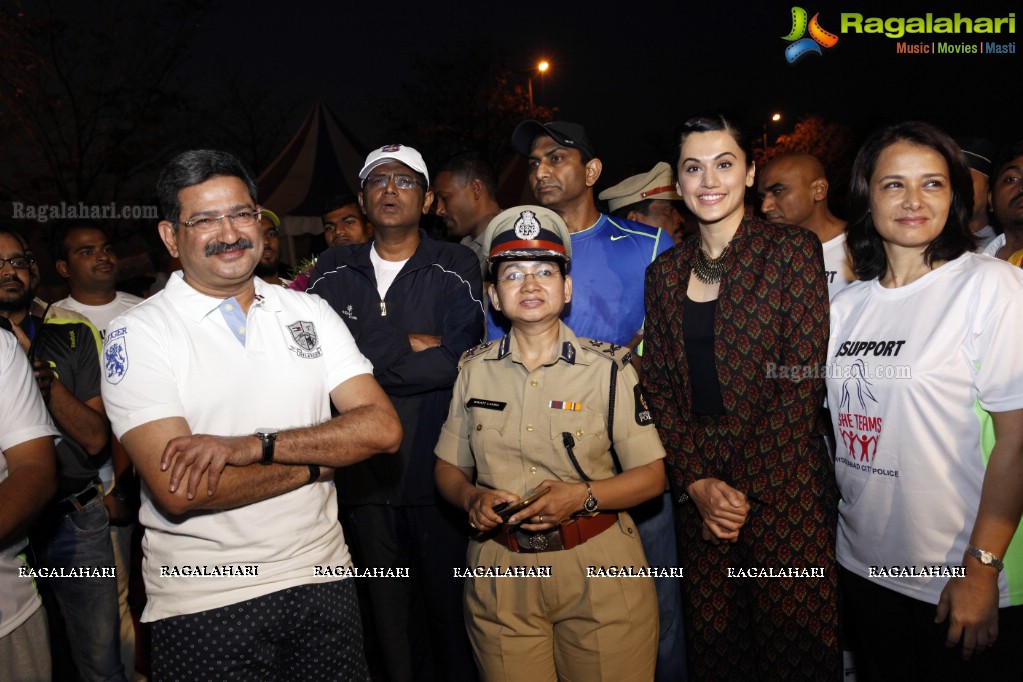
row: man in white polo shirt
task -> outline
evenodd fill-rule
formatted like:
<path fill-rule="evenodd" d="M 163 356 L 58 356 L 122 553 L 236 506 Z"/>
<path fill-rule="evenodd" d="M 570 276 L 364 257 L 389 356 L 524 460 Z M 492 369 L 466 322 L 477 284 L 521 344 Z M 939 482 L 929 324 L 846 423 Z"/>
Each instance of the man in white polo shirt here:
<path fill-rule="evenodd" d="M 342 321 L 321 299 L 267 284 L 252 275 L 264 249 L 255 186 L 245 167 L 229 153 L 202 150 L 182 153 L 166 166 L 157 185 L 163 218 L 158 228 L 169 253 L 182 262 L 182 271 L 171 276 L 165 290 L 113 321 L 103 347 L 104 395 L 113 427 L 143 480 L 144 570 L 148 599 L 143 621 L 153 622 L 153 677 L 172 679 L 213 679 L 234 674 L 249 679 L 367 679 L 355 588 L 343 576 L 352 563 L 339 523 L 332 470 L 398 447 L 401 431 L 397 416 Z M 341 415 L 330 419 L 331 401 Z"/>

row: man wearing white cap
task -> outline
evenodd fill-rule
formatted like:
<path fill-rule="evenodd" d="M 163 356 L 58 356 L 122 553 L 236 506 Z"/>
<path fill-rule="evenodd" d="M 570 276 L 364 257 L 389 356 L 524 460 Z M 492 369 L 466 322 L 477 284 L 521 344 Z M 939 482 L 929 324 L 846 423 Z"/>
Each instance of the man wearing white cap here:
<path fill-rule="evenodd" d="M 379 578 L 366 581 L 387 680 L 473 680 L 475 672 L 461 608 L 462 581 L 454 578 L 453 567 L 463 566 L 468 534 L 463 516 L 438 497 L 433 483 L 434 449 L 446 416 L 461 354 L 480 342 L 483 323 L 481 272 L 476 255 L 465 246 L 432 240 L 419 227 L 420 216 L 429 211 L 433 200 L 427 167 L 419 151 L 397 143 L 371 151 L 359 175 L 363 183 L 358 202 L 375 227 L 372 242 L 329 248 L 316 263 L 307 291 L 325 299 L 343 318 L 362 353 L 373 363 L 375 377 L 393 402 L 405 432 L 397 454 L 381 454 L 344 470 L 338 476 L 357 561 L 364 567 L 409 569 L 409 578 Z"/>
<path fill-rule="evenodd" d="M 682 200 L 675 190 L 671 166 L 665 162 L 658 162 L 649 172 L 629 177 L 618 184 L 601 192 L 597 198 L 608 202 L 608 208 L 613 217 L 626 219 L 662 229 L 678 241 L 680 232 L 684 225 L 683 218 L 678 208 Z"/>

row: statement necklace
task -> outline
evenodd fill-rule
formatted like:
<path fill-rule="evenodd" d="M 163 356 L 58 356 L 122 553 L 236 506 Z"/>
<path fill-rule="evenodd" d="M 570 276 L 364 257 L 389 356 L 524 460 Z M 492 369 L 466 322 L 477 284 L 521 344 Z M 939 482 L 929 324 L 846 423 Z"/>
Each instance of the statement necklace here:
<path fill-rule="evenodd" d="M 701 242 L 698 246 L 694 262 L 691 270 L 698 280 L 706 284 L 711 285 L 719 283 L 724 272 L 724 268 L 723 261 L 730 245 L 729 243 L 717 258 L 711 258 L 704 249 Z"/>

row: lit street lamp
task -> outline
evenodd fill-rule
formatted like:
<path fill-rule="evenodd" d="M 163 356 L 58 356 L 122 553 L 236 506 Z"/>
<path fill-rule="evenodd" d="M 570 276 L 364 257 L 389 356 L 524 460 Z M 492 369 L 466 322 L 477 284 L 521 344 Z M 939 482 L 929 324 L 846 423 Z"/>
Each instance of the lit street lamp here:
<path fill-rule="evenodd" d="M 765 154 L 768 146 L 767 134 L 768 122 L 764 121 L 762 129 L 763 133 L 763 147 Z M 770 117 L 770 122 L 776 123 L 780 121 L 782 117 L 780 113 L 775 113 Z"/>
<path fill-rule="evenodd" d="M 528 92 L 530 116 L 534 115 L 533 83 L 533 75 L 531 71 L 528 80 Z M 545 60 L 541 60 L 536 67 L 541 76 L 549 70 L 550 66 L 549 62 Z"/>

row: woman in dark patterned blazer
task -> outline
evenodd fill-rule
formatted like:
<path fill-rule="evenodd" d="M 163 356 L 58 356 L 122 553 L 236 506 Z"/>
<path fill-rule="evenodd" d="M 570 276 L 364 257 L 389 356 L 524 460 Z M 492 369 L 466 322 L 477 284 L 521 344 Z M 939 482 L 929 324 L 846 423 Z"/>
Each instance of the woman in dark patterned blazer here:
<path fill-rule="evenodd" d="M 747 138 L 723 115 L 697 117 L 684 123 L 678 138 L 677 190 L 698 220 L 699 232 L 660 257 L 647 269 L 644 382 L 666 451 L 677 510 L 680 557 L 685 570 L 686 628 L 692 680 L 840 680 L 841 660 L 837 639 L 837 575 L 835 567 L 836 491 L 832 466 L 818 447 L 816 419 L 824 398 L 823 366 L 828 340 L 828 295 L 820 243 L 810 232 L 795 226 L 777 226 L 745 215 L 745 191 L 754 183 L 754 166 Z"/>

